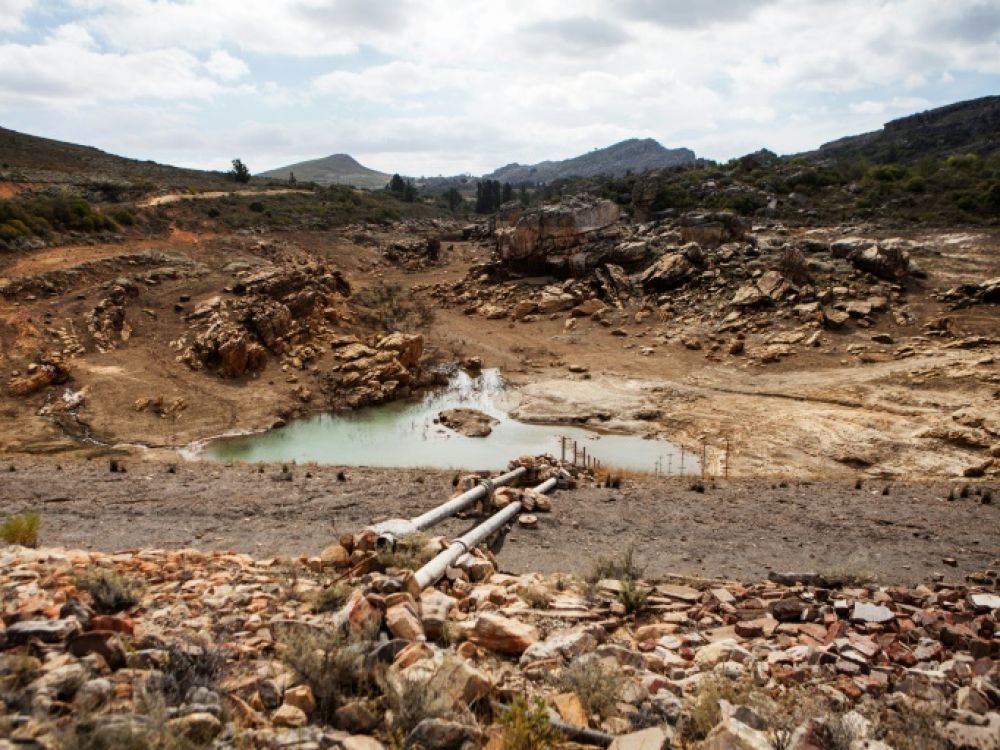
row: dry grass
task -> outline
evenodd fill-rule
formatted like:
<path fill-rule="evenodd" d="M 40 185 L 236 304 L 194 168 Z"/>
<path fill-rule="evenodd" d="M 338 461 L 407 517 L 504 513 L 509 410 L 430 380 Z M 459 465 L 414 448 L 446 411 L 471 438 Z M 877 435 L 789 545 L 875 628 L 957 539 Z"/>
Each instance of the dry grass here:
<path fill-rule="evenodd" d="M 538 697 L 530 704 L 524 695 L 519 695 L 500 713 L 499 722 L 504 729 L 503 742 L 503 750 L 545 750 L 554 747 L 560 736 L 549 722 L 547 709 L 544 702 Z"/>
<path fill-rule="evenodd" d="M 734 705 L 744 705 L 748 703 L 752 690 L 752 684 L 747 680 L 734 680 L 720 677 L 710 676 L 701 682 L 696 692 L 688 698 L 686 707 L 680 723 L 681 736 L 689 742 L 702 741 L 721 720 L 719 701 L 725 700 Z"/>
<path fill-rule="evenodd" d="M 278 637 L 280 656 L 313 691 L 320 717 L 327 721 L 331 721 L 336 710 L 346 698 L 371 694 L 376 686 L 364 668 L 364 659 L 369 649 L 367 642 L 351 640 L 336 632 L 305 627 L 285 629 Z"/>
<path fill-rule="evenodd" d="M 413 570 L 417 570 L 436 556 L 434 550 L 430 547 L 428 536 L 419 533 L 407 536 L 398 540 L 394 549 L 382 549 L 377 554 L 377 559 L 379 566 L 383 571 L 391 568 Z"/>
<path fill-rule="evenodd" d="M 313 612 L 318 613 L 339 611 L 347 601 L 353 590 L 349 584 L 340 582 L 324 587 L 312 594 L 310 603 Z"/>
<path fill-rule="evenodd" d="M 518 596 L 534 609 L 544 610 L 549 608 L 551 605 L 552 598 L 549 592 L 541 586 L 534 585 L 523 587 L 517 591 Z"/>
<path fill-rule="evenodd" d="M 103 614 L 114 614 L 134 606 L 138 601 L 140 588 L 138 582 L 133 579 L 125 577 L 113 570 L 103 569 L 90 569 L 78 575 L 75 582 L 78 588 L 89 593 L 91 597 L 93 606 L 96 611 Z"/>
<path fill-rule="evenodd" d="M 631 544 L 625 551 L 620 558 L 599 558 L 593 565 L 586 578 L 586 582 L 593 583 L 606 579 L 614 579 L 624 581 L 629 580 L 634 581 L 642 578 L 644 571 L 635 561 L 635 548 Z"/>
<path fill-rule="evenodd" d="M 605 666 L 599 659 L 589 656 L 585 656 L 575 660 L 564 668 L 557 681 L 559 688 L 566 692 L 572 692 L 576 694 L 588 715 L 598 714 L 602 719 L 614 716 L 624 683 L 623 675 L 616 669 Z"/>
<path fill-rule="evenodd" d="M 37 547 L 42 521 L 41 515 L 37 511 L 8 516 L 0 527 L 0 538 L 8 544 L 34 548 Z"/>

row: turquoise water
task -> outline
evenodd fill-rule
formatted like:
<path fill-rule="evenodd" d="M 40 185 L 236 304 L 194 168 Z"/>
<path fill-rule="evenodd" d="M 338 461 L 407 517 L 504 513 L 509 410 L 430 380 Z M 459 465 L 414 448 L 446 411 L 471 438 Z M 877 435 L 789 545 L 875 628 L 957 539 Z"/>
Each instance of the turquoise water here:
<path fill-rule="evenodd" d="M 680 473 L 680 450 L 670 442 L 623 435 L 607 435 L 576 427 L 530 424 L 511 419 L 504 408 L 506 387 L 498 370 L 485 370 L 477 378 L 460 371 L 453 376 L 448 386 L 411 401 L 394 403 L 341 414 L 323 414 L 295 421 L 281 428 L 253 435 L 221 438 L 206 444 L 202 456 L 216 460 L 316 463 L 350 466 L 427 467 L 479 470 L 505 468 L 508 461 L 519 456 L 547 453 L 560 457 L 560 436 L 574 441 L 607 466 L 653 472 L 659 464 L 662 472 Z M 487 438 L 468 438 L 433 422 L 441 410 L 458 407 L 475 408 L 500 420 Z M 691 474 L 699 469 L 693 455 L 685 456 L 685 471 Z"/>

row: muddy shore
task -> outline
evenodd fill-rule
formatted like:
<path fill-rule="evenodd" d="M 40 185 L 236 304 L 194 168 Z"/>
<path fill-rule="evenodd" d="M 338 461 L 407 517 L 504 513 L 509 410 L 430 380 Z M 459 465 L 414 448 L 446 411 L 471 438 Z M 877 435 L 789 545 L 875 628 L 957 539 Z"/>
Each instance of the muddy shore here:
<path fill-rule="evenodd" d="M 513 529 L 499 557 L 501 568 L 513 572 L 534 571 L 585 574 L 596 558 L 619 554 L 631 544 L 650 576 L 678 573 L 756 581 L 774 571 L 848 572 L 873 576 L 884 584 L 928 581 L 937 573 L 950 582 L 1000 564 L 1000 504 L 984 504 L 973 483 L 968 497 L 948 501 L 949 488 L 962 483 L 890 483 L 868 479 L 858 490 L 853 482 L 786 482 L 741 480 L 708 482 L 703 493 L 690 490 L 691 480 L 628 479 L 620 490 L 591 487 L 556 493 L 553 514 L 541 515 L 538 530 Z M 0 459 L 0 495 L 3 515 L 37 509 L 43 516 L 42 544 L 106 551 L 153 547 L 239 550 L 259 557 L 316 555 L 340 535 L 390 517 L 410 517 L 448 498 L 454 473 L 432 470 L 345 468 L 346 482 L 336 478 L 342 467 L 298 465 L 285 474 L 280 465 L 223 464 L 122 459 L 125 472 L 111 473 L 107 457 L 88 460 L 10 456 Z M 473 521 L 456 519 L 440 527 L 444 535 L 458 534 Z"/>

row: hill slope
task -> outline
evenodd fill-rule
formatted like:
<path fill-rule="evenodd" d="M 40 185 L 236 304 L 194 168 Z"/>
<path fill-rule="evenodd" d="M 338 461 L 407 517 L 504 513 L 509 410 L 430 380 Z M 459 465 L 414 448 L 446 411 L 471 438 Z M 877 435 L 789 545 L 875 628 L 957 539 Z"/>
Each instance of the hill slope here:
<path fill-rule="evenodd" d="M 812 158 L 841 160 L 862 159 L 879 163 L 912 163 L 924 158 L 939 158 L 958 153 L 988 154 L 1000 147 L 1000 95 L 959 102 L 887 122 L 882 130 L 835 140 L 805 155 Z"/>
<path fill-rule="evenodd" d="M 650 170 L 692 164 L 696 161 L 694 152 L 687 148 L 667 149 L 653 139 L 629 139 L 605 148 L 596 150 L 573 158 L 559 161 L 544 161 L 533 165 L 509 164 L 484 177 L 514 184 L 526 182 L 531 183 L 543 183 L 567 177 L 620 176 L 629 172 L 638 173 Z"/>
<path fill-rule="evenodd" d="M 230 182 L 224 173 L 181 168 L 109 154 L 96 148 L 26 134 L 0 127 L 0 178 L 47 182 L 100 182 L 150 183 L 167 187 L 214 186 Z"/>
<path fill-rule="evenodd" d="M 293 173 L 298 181 L 309 181 L 327 185 L 331 184 L 348 185 L 361 188 L 378 189 L 385 187 L 391 176 L 363 166 L 352 157 L 346 154 L 335 154 L 327 157 L 301 162 L 260 173 L 259 176 L 285 180 Z"/>

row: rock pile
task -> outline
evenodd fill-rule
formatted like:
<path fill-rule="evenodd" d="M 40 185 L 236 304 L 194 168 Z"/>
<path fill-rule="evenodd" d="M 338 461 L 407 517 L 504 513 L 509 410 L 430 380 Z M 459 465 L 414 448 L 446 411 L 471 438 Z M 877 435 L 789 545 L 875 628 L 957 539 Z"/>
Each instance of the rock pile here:
<path fill-rule="evenodd" d="M 616 748 L 665 747 L 671 742 L 710 748 L 824 748 L 837 737 L 849 736 L 851 747 L 904 748 L 912 732 L 920 732 L 930 747 L 995 748 L 1000 731 L 1000 689 L 997 572 L 976 576 L 979 585 L 937 584 L 912 588 L 858 584 L 839 576 L 789 575 L 758 583 L 680 579 L 644 582 L 629 562 L 601 562 L 585 583 L 569 577 L 499 574 L 490 553 L 473 549 L 434 589 L 414 590 L 407 570 L 446 542 L 420 539 L 409 554 L 376 552 L 370 533 L 343 536 L 335 554 L 291 560 L 257 560 L 238 554 L 147 550 L 110 555 L 71 550 L 0 548 L 0 726 L 14 742 L 53 743 L 57 736 L 106 744 L 183 738 L 198 747 L 511 747 L 529 721 L 554 724 L 569 738 L 588 728 Z"/>

